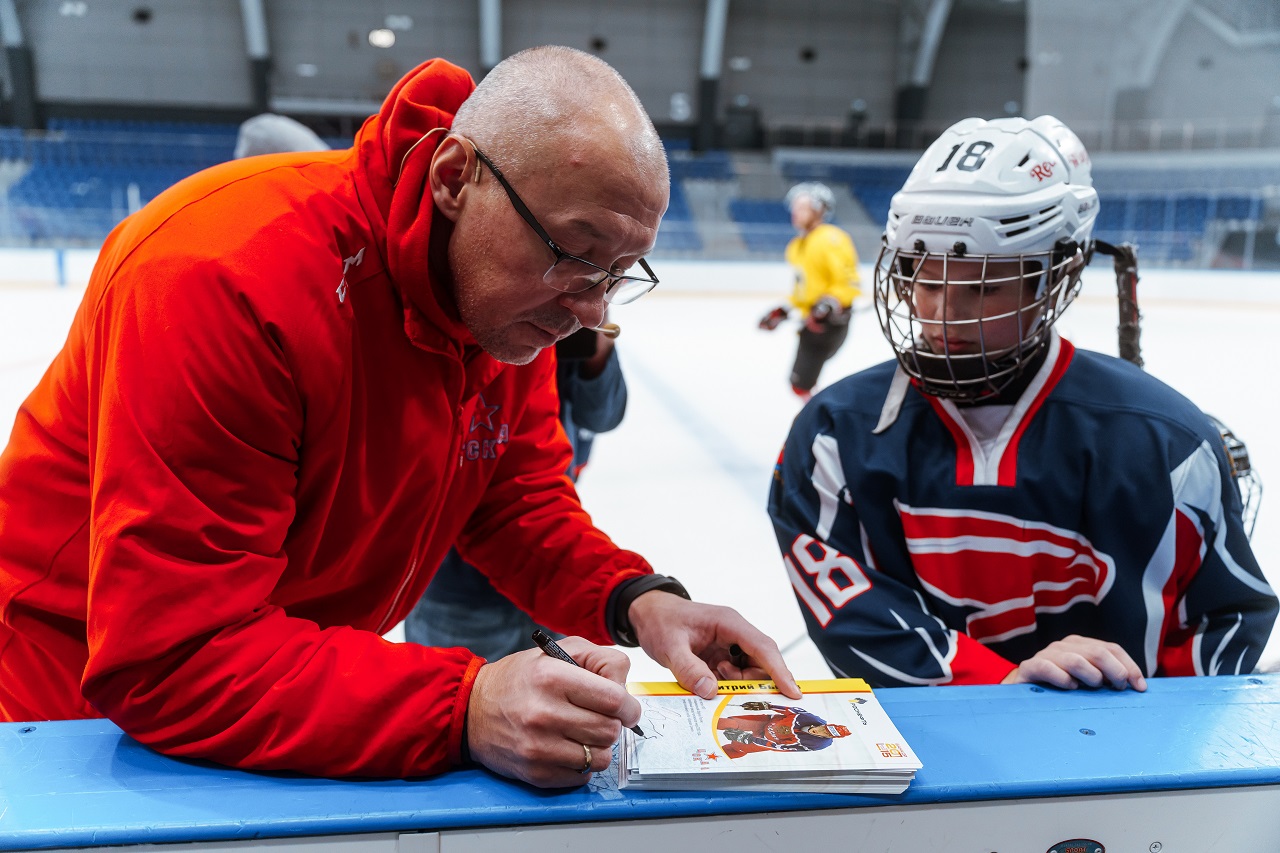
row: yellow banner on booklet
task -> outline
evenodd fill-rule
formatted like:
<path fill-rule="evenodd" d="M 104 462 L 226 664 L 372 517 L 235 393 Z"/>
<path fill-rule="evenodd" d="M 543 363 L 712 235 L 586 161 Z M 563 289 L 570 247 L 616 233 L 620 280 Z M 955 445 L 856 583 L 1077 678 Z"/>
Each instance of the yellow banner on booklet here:
<path fill-rule="evenodd" d="M 804 680 L 797 682 L 802 692 L 808 694 L 865 692 L 869 693 L 873 690 L 863 679 L 857 678 L 842 679 Z M 634 696 L 656 696 L 693 695 L 676 682 L 628 682 L 627 689 Z M 747 680 L 719 681 L 717 694 L 728 695 L 747 693 L 780 693 L 772 680 L 751 681 Z"/>

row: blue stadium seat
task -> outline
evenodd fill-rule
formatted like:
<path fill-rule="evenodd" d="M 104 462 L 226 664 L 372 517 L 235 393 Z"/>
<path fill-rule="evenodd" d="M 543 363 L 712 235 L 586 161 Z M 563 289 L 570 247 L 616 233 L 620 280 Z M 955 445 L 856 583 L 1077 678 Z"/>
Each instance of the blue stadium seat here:
<path fill-rule="evenodd" d="M 693 219 L 681 182 L 673 179 L 671 187 L 670 203 L 660 225 L 655 247 L 660 253 L 665 251 L 690 253 L 702 251 L 703 244 Z"/>
<path fill-rule="evenodd" d="M 679 152 L 668 158 L 672 181 L 691 179 L 728 180 L 734 177 L 731 159 L 727 151 L 709 151 L 699 154 Z"/>
<path fill-rule="evenodd" d="M 1136 230 L 1147 231 L 1160 231 L 1166 226 L 1166 198 L 1135 198 L 1130 205 L 1130 227 Z"/>
<path fill-rule="evenodd" d="M 0 156 L 27 161 L 31 169 L 8 190 L 10 234 L 26 240 L 81 244 L 97 244 L 128 212 L 129 185 L 135 185 L 143 203 L 178 181 L 198 171 L 231 158 L 239 125 L 229 124 L 125 121 L 55 118 L 49 121 L 50 134 L 28 136 L 18 129 L 0 128 Z"/>
<path fill-rule="evenodd" d="M 789 211 L 781 200 L 735 199 L 729 203 L 729 213 L 738 226 L 743 243 L 750 252 L 780 254 L 793 235 Z"/>
<path fill-rule="evenodd" d="M 1235 195 L 1224 195 L 1217 198 L 1216 213 L 1217 218 L 1231 220 L 1255 220 L 1259 218 L 1260 200 L 1257 196 Z"/>
<path fill-rule="evenodd" d="M 1179 197 L 1174 200 L 1174 215 L 1173 228 L 1177 231 L 1186 231 L 1203 232 L 1208 218 L 1210 204 L 1209 197 L 1197 194 Z"/>

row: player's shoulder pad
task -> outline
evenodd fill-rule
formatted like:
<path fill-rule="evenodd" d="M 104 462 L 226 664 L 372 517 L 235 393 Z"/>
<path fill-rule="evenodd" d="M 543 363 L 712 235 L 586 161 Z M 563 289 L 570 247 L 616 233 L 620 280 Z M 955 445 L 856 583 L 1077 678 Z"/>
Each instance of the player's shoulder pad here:
<path fill-rule="evenodd" d="M 816 393 L 797 418 L 793 429 L 814 432 L 845 427 L 869 434 L 879 418 L 898 363 L 892 360 L 842 378 Z"/>
<path fill-rule="evenodd" d="M 1072 404 L 1124 411 L 1156 421 L 1165 422 L 1197 434 L 1214 434 L 1207 417 L 1191 400 L 1159 379 L 1123 359 L 1089 350 L 1077 349 L 1072 364 L 1057 395 L 1064 401 Z"/>

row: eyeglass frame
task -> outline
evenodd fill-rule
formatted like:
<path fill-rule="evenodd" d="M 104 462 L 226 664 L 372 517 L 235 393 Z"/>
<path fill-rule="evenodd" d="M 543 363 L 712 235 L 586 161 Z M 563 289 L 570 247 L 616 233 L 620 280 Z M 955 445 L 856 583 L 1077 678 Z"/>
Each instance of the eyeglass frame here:
<path fill-rule="evenodd" d="M 635 281 L 649 284 L 650 287 L 626 302 L 632 302 L 651 292 L 660 282 L 645 259 L 641 257 L 637 262 L 649 278 L 615 273 L 583 258 L 564 251 L 550 236 L 495 164 L 478 147 L 473 141 L 468 139 L 478 160 L 489 169 L 503 189 L 516 212 L 554 254 L 556 259 L 544 276 L 544 284 L 559 292 L 570 293 L 584 293 L 605 282 L 604 301 L 612 303 L 611 293 L 622 281 Z M 579 290 L 563 290 L 546 281 L 553 268 L 565 260 L 576 261 L 603 273 L 604 277 Z"/>

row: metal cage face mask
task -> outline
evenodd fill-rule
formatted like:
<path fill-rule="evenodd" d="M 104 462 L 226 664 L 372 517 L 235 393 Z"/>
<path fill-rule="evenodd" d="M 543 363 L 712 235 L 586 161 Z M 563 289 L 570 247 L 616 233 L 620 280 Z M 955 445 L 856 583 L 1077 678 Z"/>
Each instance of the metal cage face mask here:
<path fill-rule="evenodd" d="M 1005 256 L 928 252 L 919 243 L 913 252 L 882 244 L 874 275 L 874 300 L 880 325 L 904 371 L 929 395 L 963 401 L 977 401 L 1000 393 L 1017 379 L 1049 343 L 1049 330 L 1080 290 L 1080 273 L 1087 259 L 1075 241 L 1060 241 L 1056 249 Z"/>

